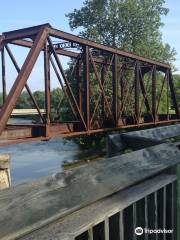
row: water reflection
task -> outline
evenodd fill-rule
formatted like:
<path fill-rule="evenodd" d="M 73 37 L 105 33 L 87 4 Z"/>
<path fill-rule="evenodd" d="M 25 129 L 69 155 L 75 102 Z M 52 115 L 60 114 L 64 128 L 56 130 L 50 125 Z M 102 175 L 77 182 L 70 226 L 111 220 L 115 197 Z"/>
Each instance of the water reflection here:
<path fill-rule="evenodd" d="M 65 161 L 72 161 L 77 158 L 80 151 L 78 146 L 74 143 L 72 141 L 68 141 L 61 138 L 55 138 L 49 141 L 40 141 L 36 142 L 19 144 L 3 147 L 0 148 L 0 153 L 7 153 L 11 155 L 11 171 L 12 181 L 13 185 L 18 183 L 27 181 L 51 174 L 58 171 L 62 169 L 62 163 Z"/>

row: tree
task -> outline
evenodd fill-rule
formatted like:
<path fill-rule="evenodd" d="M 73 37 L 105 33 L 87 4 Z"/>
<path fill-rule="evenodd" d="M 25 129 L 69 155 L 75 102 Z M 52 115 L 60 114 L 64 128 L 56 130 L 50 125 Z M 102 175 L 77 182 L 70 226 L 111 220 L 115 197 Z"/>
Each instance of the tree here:
<path fill-rule="evenodd" d="M 178 74 L 174 74 L 173 76 L 175 89 L 177 98 L 177 102 L 178 102 L 180 108 L 180 75 Z"/>
<path fill-rule="evenodd" d="M 79 35 L 102 44 L 108 45 L 112 47 L 120 48 L 126 51 L 134 52 L 138 55 L 172 64 L 175 59 L 176 54 L 175 49 L 171 48 L 169 44 L 162 42 L 162 35 L 160 30 L 163 25 L 161 20 L 162 16 L 166 16 L 169 10 L 164 6 L 165 0 L 85 0 L 82 7 L 79 9 L 74 9 L 74 11 L 66 15 L 68 17 L 71 30 L 79 29 Z M 167 97 L 166 91 L 164 91 L 164 95 L 162 97 L 162 103 L 159 107 L 161 113 L 165 113 L 167 100 L 163 100 Z M 112 76 L 110 75 L 106 83 L 109 82 L 108 90 L 110 90 Z M 158 79 L 158 83 L 162 81 L 163 75 L 159 73 Z M 96 86 L 93 84 L 93 92 L 96 92 Z M 93 73 L 91 73 L 91 83 L 95 77 L 93 77 Z M 127 79 L 132 77 L 127 75 Z M 159 88 L 157 92 L 161 92 Z M 108 92 L 107 95 L 112 96 Z M 162 85 L 159 83 L 158 87 Z M 98 90 L 96 94 L 99 94 Z"/>
<path fill-rule="evenodd" d="M 175 50 L 171 48 L 169 44 L 164 44 L 162 41 L 162 36 L 159 28 L 163 26 L 161 19 L 162 15 L 167 15 L 168 9 L 164 7 L 165 0 L 86 0 L 84 3 L 82 8 L 78 10 L 76 8 L 73 12 L 66 15 L 68 17 L 70 26 L 72 30 L 79 28 L 81 28 L 79 35 L 97 42 L 130 51 L 143 56 L 155 59 L 165 62 L 172 63 L 175 59 Z"/>
<path fill-rule="evenodd" d="M 44 91 L 35 91 L 33 94 L 37 102 L 40 109 L 43 109 L 45 106 L 45 95 Z"/>
<path fill-rule="evenodd" d="M 26 91 L 24 91 L 21 93 L 21 97 L 20 95 L 18 102 L 16 104 L 16 108 L 19 109 L 29 109 L 33 108 L 33 103 L 29 95 Z"/>

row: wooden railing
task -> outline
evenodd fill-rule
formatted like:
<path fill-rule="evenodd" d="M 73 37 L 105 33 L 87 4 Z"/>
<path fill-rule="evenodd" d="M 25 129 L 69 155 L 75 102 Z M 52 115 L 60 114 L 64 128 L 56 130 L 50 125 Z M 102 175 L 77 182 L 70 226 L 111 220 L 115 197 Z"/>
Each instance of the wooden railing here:
<path fill-rule="evenodd" d="M 88 206 L 56 222 L 22 238 L 22 240 L 39 239 L 78 240 L 117 240 L 140 239 L 176 239 L 176 223 L 175 219 L 176 215 L 176 175 L 171 175 L 163 174 L 150 179 L 144 182 L 108 197 L 98 202 Z M 162 233 L 144 233 L 156 229 L 160 231 L 166 229 L 169 233 L 164 234 Z M 135 229 L 140 226 L 144 231 L 141 236 L 135 235 Z"/>
<path fill-rule="evenodd" d="M 7 240 L 17 239 L 24 240 L 51 240 L 136 240 L 140 239 L 149 240 L 153 239 L 158 240 L 178 240 L 177 233 L 179 224 L 177 215 L 179 211 L 177 203 L 177 195 L 180 196 L 178 186 L 180 181 L 176 173 L 176 165 L 180 163 L 180 151 L 177 144 L 162 141 L 158 144 L 124 154 L 120 154 L 95 162 L 44 178 L 34 182 L 22 184 L 15 187 L 0 192 L 0 240 Z M 144 231 L 142 235 L 137 235 L 140 231 Z M 163 129 L 155 129 L 160 132 Z M 143 229 L 137 229 L 139 227 Z"/>

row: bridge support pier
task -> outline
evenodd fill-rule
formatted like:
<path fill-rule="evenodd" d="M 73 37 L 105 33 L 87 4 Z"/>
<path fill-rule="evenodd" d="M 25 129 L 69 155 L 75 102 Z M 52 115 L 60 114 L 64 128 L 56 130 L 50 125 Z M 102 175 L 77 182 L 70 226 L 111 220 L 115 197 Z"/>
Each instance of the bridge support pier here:
<path fill-rule="evenodd" d="M 11 186 L 10 168 L 10 156 L 6 154 L 4 155 L 0 155 L 0 190 L 3 189 L 7 188 Z"/>

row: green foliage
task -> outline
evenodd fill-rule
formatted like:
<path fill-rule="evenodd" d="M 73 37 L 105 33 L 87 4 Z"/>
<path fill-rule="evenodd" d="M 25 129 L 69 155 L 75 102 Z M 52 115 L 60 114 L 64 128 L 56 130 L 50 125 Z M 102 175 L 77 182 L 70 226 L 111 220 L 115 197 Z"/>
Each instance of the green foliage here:
<path fill-rule="evenodd" d="M 59 105 L 63 97 L 63 94 L 61 89 L 60 88 L 56 88 L 52 90 L 51 95 L 51 103 L 53 108 L 58 110 L 59 109 Z"/>
<path fill-rule="evenodd" d="M 78 10 L 76 9 L 71 13 L 67 14 L 70 26 L 72 30 L 79 28 L 83 29 L 81 30 L 79 35 L 92 40 L 115 47 L 121 48 L 128 51 L 131 51 L 138 54 L 165 62 L 171 62 L 175 60 L 175 50 L 170 47 L 169 44 L 163 44 L 160 29 L 163 25 L 160 18 L 164 15 L 167 15 L 168 9 L 164 7 L 165 0 L 86 0 L 84 3 L 82 8 Z"/>
<path fill-rule="evenodd" d="M 42 109 L 46 106 L 44 106 L 44 101 L 45 95 L 43 91 L 35 91 L 33 94 L 37 102 L 40 109 Z"/>
<path fill-rule="evenodd" d="M 29 94 L 25 91 L 24 90 L 21 94 L 21 95 L 16 105 L 16 108 L 19 109 L 29 109 L 33 108 L 33 103 L 31 99 L 30 98 Z"/>
<path fill-rule="evenodd" d="M 59 117 L 60 113 L 59 111 L 60 107 L 60 103 L 62 103 L 63 94 L 61 89 L 60 88 L 56 88 L 51 91 L 51 107 L 52 117 L 53 119 L 57 119 Z M 29 92 L 23 91 L 16 105 L 16 108 L 19 109 L 28 109 L 33 108 L 35 107 L 31 98 L 28 93 Z M 34 97 L 40 109 L 44 109 L 45 107 L 45 92 L 43 91 L 35 91 L 33 94 Z M 0 98 L 1 100 L 1 95 Z"/>
<path fill-rule="evenodd" d="M 79 145 L 83 150 L 87 149 L 89 150 L 93 149 L 91 150 L 101 150 L 103 152 L 106 146 L 106 136 L 107 135 L 103 134 L 98 133 L 98 134 L 91 135 L 87 137 L 85 136 L 81 136 L 77 138 L 73 138 L 73 141 Z"/>
<path fill-rule="evenodd" d="M 79 35 L 97 42 L 114 47 L 120 48 L 126 51 L 130 51 L 142 56 L 172 64 L 175 59 L 176 51 L 167 43 L 163 43 L 160 29 L 163 25 L 160 17 L 167 15 L 169 10 L 164 6 L 165 0 L 85 0 L 82 7 L 79 9 L 74 9 L 74 11 L 66 15 L 69 20 L 69 24 L 72 30 L 80 29 Z M 159 113 L 166 113 L 167 105 L 167 91 L 164 89 L 159 108 Z M 91 75 L 91 82 L 94 84 L 93 89 L 94 97 L 96 97 L 99 93 L 98 85 L 92 72 Z M 163 78 L 160 74 L 157 79 L 158 85 L 157 95 L 159 96 Z M 106 94 L 107 96 L 111 96 L 111 83 L 112 76 L 109 76 L 109 82 Z M 84 142 L 88 146 L 93 137 L 88 140 L 84 136 L 78 143 Z M 94 105 L 93 99 L 91 104 Z M 127 109 L 127 115 L 129 110 Z"/>
<path fill-rule="evenodd" d="M 73 117 L 70 109 L 69 104 L 67 100 L 64 96 L 62 89 L 58 88 L 56 88 L 51 91 L 51 116 L 53 120 L 58 120 L 65 121 L 72 120 Z M 23 91 L 20 96 L 16 104 L 15 108 L 20 109 L 28 109 L 35 108 L 34 104 L 30 96 L 27 91 Z M 38 91 L 33 92 L 34 99 L 35 99 L 40 109 L 44 109 L 45 107 L 45 92 L 43 91 L 38 90 Z M 0 104 L 2 107 L 3 103 L 3 100 L 2 93 L 0 93 Z"/>
<path fill-rule="evenodd" d="M 51 100 L 52 114 L 54 119 L 60 121 L 69 121 L 74 119 L 74 117 L 70 106 L 67 98 L 64 94 L 62 89 L 58 88 L 54 89 L 53 89 L 51 93 Z"/>
<path fill-rule="evenodd" d="M 173 76 L 174 82 L 175 92 L 176 90 L 177 101 L 179 105 L 180 108 L 180 75 L 178 74 L 174 74 Z"/>

